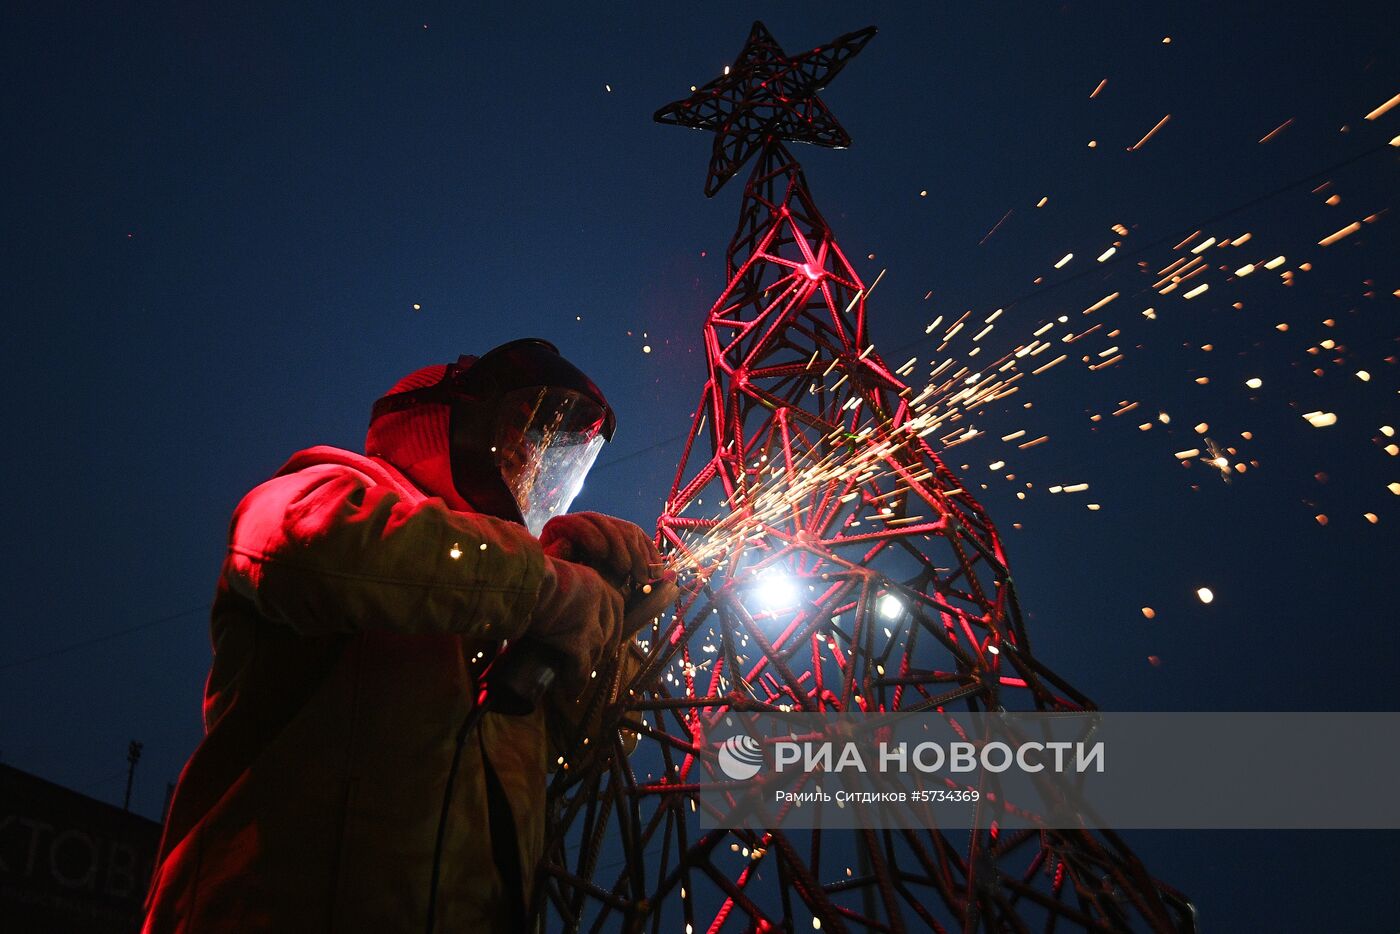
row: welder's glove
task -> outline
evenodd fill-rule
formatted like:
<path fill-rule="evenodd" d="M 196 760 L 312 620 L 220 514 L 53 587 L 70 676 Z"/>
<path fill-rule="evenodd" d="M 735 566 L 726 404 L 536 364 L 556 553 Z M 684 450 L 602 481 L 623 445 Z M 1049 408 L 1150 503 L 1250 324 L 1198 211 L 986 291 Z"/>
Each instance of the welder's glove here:
<path fill-rule="evenodd" d="M 594 512 L 559 515 L 548 522 L 540 533 L 540 542 L 547 555 L 581 563 L 593 568 L 622 591 L 625 601 L 624 633 L 629 636 L 648 625 L 676 600 L 675 574 L 666 568 L 665 561 L 653 542 L 641 528 L 629 522 Z"/>
<path fill-rule="evenodd" d="M 576 694 L 586 687 L 604 652 L 615 652 L 621 638 L 625 612 L 623 594 L 589 567 L 546 554 L 542 585 L 527 635 L 567 657 L 570 662 L 558 673 L 561 690 Z"/>
<path fill-rule="evenodd" d="M 557 516 L 544 525 L 539 538 L 546 554 L 587 565 L 618 586 L 640 585 L 659 576 L 664 567 L 664 560 L 646 532 L 632 523 L 595 512 L 582 512 Z"/>

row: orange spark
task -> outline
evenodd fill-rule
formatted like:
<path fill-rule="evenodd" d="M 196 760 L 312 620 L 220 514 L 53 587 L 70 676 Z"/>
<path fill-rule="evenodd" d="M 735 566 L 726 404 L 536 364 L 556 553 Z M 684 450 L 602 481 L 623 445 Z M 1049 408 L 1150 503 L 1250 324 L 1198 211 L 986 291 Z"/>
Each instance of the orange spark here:
<path fill-rule="evenodd" d="M 1141 148 L 1161 127 L 1167 123 L 1171 115 L 1167 114 L 1144 135 L 1139 141 L 1129 148 L 1129 151 L 1135 151 Z"/>
<path fill-rule="evenodd" d="M 1292 124 L 1294 118 L 1290 118 L 1268 133 L 1258 141 L 1261 144 L 1269 142 L 1275 136 Z"/>
<path fill-rule="evenodd" d="M 1358 222 L 1354 222 L 1319 241 L 1319 246 L 1328 246 L 1346 237 L 1360 229 L 1362 223 Z"/>
<path fill-rule="evenodd" d="M 1369 121 L 1377 119 L 1381 116 L 1400 103 L 1400 94 L 1397 94 L 1366 115 L 1365 119 Z"/>

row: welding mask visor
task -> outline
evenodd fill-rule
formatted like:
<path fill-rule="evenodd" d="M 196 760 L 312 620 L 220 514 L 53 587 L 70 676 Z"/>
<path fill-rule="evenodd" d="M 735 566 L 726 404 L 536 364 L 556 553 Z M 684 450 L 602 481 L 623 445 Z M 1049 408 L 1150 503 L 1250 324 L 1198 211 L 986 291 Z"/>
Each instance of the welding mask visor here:
<path fill-rule="evenodd" d="M 548 520 L 568 511 L 606 440 L 605 433 L 609 413 L 597 401 L 578 391 L 554 386 L 538 386 L 509 391 L 501 396 L 491 450 L 501 479 L 510 491 L 529 531 L 537 537 Z"/>

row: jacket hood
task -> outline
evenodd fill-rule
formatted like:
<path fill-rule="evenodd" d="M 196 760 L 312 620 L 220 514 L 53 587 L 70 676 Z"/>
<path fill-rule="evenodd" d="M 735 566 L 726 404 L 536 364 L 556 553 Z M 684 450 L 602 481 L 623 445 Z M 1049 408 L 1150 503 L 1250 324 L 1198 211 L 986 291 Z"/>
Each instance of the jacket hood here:
<path fill-rule="evenodd" d="M 365 445 L 366 456 L 387 462 L 408 478 L 424 493 L 440 497 L 452 508 L 459 511 L 469 511 L 470 507 L 455 487 L 451 466 L 451 408 L 447 403 L 417 405 L 397 411 L 388 412 L 372 420 L 367 433 Z M 447 370 L 446 364 L 423 367 L 400 380 L 389 390 L 388 396 L 433 386 L 441 382 Z M 333 451 L 338 449 L 319 447 L 310 451 Z"/>

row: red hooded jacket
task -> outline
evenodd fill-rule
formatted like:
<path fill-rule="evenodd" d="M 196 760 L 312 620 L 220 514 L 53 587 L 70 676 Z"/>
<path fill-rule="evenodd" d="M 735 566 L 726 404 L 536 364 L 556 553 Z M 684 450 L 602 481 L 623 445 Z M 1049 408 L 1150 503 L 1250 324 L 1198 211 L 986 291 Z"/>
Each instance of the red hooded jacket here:
<path fill-rule="evenodd" d="M 502 640 L 518 637 L 528 625 L 541 587 L 543 559 L 540 543 L 519 525 L 452 508 L 420 491 L 387 461 L 321 446 L 297 454 L 272 478 L 249 493 L 236 509 L 212 613 L 213 660 L 203 709 L 207 735 L 185 767 L 172 802 L 148 899 L 147 932 L 296 931 L 422 931 L 437 830 L 456 732 L 475 697 L 475 674 Z M 464 751 L 454 790 L 437 899 L 438 931 L 499 931 L 520 915 L 522 892 L 505 883 L 494 858 L 487 781 L 494 774 L 509 805 L 521 878 L 527 888 L 542 848 L 548 748 L 543 713 L 520 717 L 486 716 Z"/>

